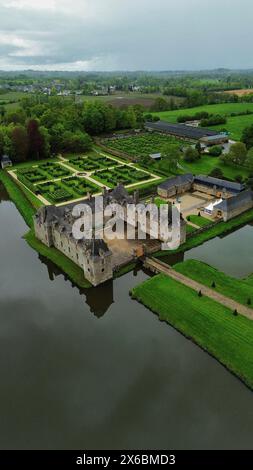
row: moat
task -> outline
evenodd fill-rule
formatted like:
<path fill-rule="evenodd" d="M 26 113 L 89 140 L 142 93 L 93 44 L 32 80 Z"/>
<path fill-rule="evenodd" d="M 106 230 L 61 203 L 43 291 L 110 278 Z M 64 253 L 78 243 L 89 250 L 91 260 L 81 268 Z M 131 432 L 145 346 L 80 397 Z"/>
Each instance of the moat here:
<path fill-rule="evenodd" d="M 31 249 L 21 237 L 27 229 L 22 218 L 0 185 L 0 323 L 1 372 L 0 405 L 0 448 L 74 448 L 160 448 L 169 449 L 190 448 L 251 448 L 253 427 L 253 393 L 215 360 L 166 324 L 160 322 L 154 314 L 130 298 L 129 290 L 149 276 L 140 270 L 94 289 L 79 291 L 53 266 Z M 230 274 L 242 277 L 253 272 L 253 257 L 252 253 L 253 227 L 247 226 L 221 239 L 214 239 L 186 254 L 184 258 L 194 257 L 210 263 Z"/>

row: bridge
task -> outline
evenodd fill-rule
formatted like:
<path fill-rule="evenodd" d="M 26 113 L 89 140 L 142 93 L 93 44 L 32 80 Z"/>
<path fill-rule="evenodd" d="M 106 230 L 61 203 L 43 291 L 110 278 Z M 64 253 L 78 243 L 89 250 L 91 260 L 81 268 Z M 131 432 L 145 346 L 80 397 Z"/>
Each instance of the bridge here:
<path fill-rule="evenodd" d="M 198 292 L 202 291 L 201 292 L 203 296 L 206 296 L 219 303 L 223 305 L 233 311 L 237 310 L 239 314 L 243 315 L 252 320 L 253 318 L 253 309 L 243 305 L 236 301 L 230 298 L 225 296 L 214 289 L 212 289 L 178 272 L 169 265 L 160 260 L 153 257 L 144 257 L 143 260 L 143 266 L 151 271 L 156 274 L 161 273 L 166 275 L 178 282 Z"/>

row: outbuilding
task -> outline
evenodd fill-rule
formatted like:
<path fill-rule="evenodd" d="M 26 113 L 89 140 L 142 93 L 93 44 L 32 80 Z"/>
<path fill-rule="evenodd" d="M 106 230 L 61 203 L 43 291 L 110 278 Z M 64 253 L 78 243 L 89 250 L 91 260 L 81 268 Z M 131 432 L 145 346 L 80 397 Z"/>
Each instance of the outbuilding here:
<path fill-rule="evenodd" d="M 4 155 L 1 160 L 1 168 L 4 169 L 7 167 L 8 167 L 12 166 L 12 162 L 8 155 Z"/>

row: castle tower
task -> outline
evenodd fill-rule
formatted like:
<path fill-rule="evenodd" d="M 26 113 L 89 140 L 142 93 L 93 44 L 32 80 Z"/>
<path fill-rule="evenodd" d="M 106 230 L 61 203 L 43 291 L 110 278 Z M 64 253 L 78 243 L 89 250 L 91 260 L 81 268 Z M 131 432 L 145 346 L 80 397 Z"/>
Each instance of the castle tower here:
<path fill-rule="evenodd" d="M 94 287 L 113 278 L 112 259 L 112 254 L 107 245 L 102 239 L 93 239 L 85 242 L 84 270 L 85 277 Z"/>

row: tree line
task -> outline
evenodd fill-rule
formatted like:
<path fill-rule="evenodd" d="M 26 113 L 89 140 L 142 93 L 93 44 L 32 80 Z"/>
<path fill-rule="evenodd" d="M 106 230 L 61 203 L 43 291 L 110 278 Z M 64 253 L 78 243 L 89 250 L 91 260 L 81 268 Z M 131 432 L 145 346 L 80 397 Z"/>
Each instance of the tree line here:
<path fill-rule="evenodd" d="M 134 128 L 142 126 L 144 121 L 142 110 L 137 106 L 122 110 L 100 102 L 92 102 L 76 103 L 72 100 L 64 100 L 58 97 L 51 97 L 36 96 L 23 99 L 18 109 L 6 111 L 2 107 L 0 115 L 0 157 L 7 153 L 14 162 L 22 162 L 27 160 L 47 158 L 51 154 L 70 152 L 82 152 L 90 149 L 92 145 L 92 136 L 112 132 L 116 130 Z"/>

